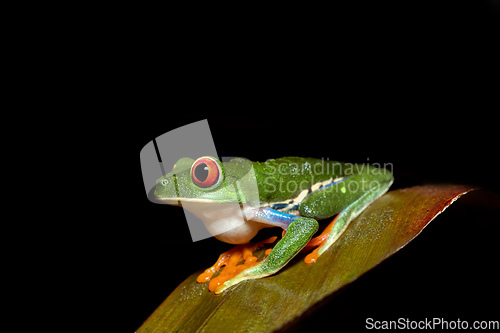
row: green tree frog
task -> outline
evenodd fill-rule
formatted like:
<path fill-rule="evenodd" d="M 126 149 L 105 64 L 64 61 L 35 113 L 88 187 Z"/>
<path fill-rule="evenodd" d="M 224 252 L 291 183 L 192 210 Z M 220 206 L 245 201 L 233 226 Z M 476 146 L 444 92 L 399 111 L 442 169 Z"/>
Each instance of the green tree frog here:
<path fill-rule="evenodd" d="M 292 258 L 305 249 L 315 249 L 305 257 L 305 263 L 313 263 L 341 236 L 351 222 L 371 203 L 386 192 L 393 182 L 393 175 L 389 170 L 366 164 L 353 164 L 313 158 L 284 157 L 261 162 L 253 162 L 240 157 L 221 163 L 217 158 L 206 156 L 197 159 L 181 158 L 170 172 L 156 181 L 155 198 L 164 203 L 175 205 L 189 204 L 186 208 L 202 219 L 208 230 L 219 240 L 233 244 L 241 244 L 222 254 L 215 264 L 198 277 L 198 282 L 206 282 L 210 280 L 209 289 L 217 294 L 245 280 L 261 278 L 274 274 L 284 267 Z M 268 249 L 263 260 L 259 261 L 252 253 L 266 244 L 275 242 L 275 237 L 253 244 L 249 242 L 261 228 L 278 227 L 283 228 L 283 236 L 272 249 Z M 235 187 L 246 187 L 244 179 L 249 170 L 253 170 L 257 198 L 242 194 L 235 196 Z M 223 208 L 236 201 L 237 205 L 249 219 L 236 221 L 236 210 Z M 319 236 L 312 238 L 319 229 L 318 221 L 335 216 Z M 221 267 L 225 267 L 216 278 L 211 278 Z M 226 232 L 218 232 L 222 226 Z"/>

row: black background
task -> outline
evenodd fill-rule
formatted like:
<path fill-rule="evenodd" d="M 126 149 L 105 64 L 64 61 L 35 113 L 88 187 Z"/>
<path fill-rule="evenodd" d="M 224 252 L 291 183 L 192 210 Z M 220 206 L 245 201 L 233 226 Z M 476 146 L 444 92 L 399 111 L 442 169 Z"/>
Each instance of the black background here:
<path fill-rule="evenodd" d="M 186 276 L 213 264 L 219 254 L 231 247 L 212 238 L 192 243 L 182 209 L 149 203 L 142 182 L 139 153 L 143 146 L 159 135 L 197 120 L 208 119 L 219 156 L 240 156 L 259 161 L 282 156 L 307 156 L 362 163 L 392 163 L 396 181 L 393 188 L 432 183 L 462 183 L 476 185 L 499 194 L 498 165 L 498 119 L 497 33 L 498 10 L 493 1 L 463 2 L 448 4 L 425 4 L 409 3 L 389 8 L 360 7 L 331 11 L 331 17 L 318 19 L 283 16 L 288 22 L 257 33 L 251 29 L 260 25 L 254 21 L 245 32 L 226 35 L 232 28 L 218 23 L 219 33 L 210 34 L 201 29 L 185 34 L 187 25 L 160 40 L 143 34 L 130 36 L 138 46 L 128 50 L 126 61 L 118 57 L 109 60 L 114 83 L 97 94 L 107 97 L 99 106 L 117 112 L 110 120 L 104 113 L 89 120 L 95 125 L 88 133 L 89 141 L 98 141 L 99 148 L 87 161 L 100 166 L 95 172 L 100 185 L 83 184 L 101 194 L 94 197 L 96 205 L 86 205 L 82 210 L 93 217 L 86 222 L 98 253 L 97 259 L 89 259 L 89 278 L 105 290 L 99 297 L 103 312 L 116 331 L 135 331 Z M 442 317 L 449 320 L 499 320 L 492 313 L 499 298 L 498 273 L 492 269 L 497 256 L 498 217 L 488 208 L 459 203 L 439 217 L 415 240 L 391 258 L 336 294 L 325 306 L 290 328 L 298 330 L 328 324 L 344 329 L 363 330 L 366 317 L 384 320 L 406 317 L 415 320 L 432 317 Z"/>
<path fill-rule="evenodd" d="M 294 323 L 293 329 L 305 329 L 311 325 L 319 327 L 332 320 L 345 330 L 349 328 L 362 329 L 366 318 L 371 317 L 380 320 L 407 318 L 414 320 L 437 317 L 453 320 L 495 319 L 495 303 L 499 298 L 498 271 L 494 269 L 498 250 L 497 244 L 499 200 L 494 208 L 472 202 L 464 197 L 429 225 L 420 236 L 401 251 L 332 298 L 316 315 L 311 313 L 304 323 Z M 120 325 L 124 324 L 132 330 L 143 322 L 180 282 L 195 271 L 211 266 L 220 253 L 233 247 L 212 238 L 193 243 L 181 208 L 153 204 L 147 200 L 141 177 L 139 158 L 140 148 L 153 137 L 131 135 L 129 139 L 119 141 L 129 147 L 116 171 L 118 187 L 128 195 L 122 200 L 110 200 L 113 206 L 107 218 L 99 217 L 96 222 L 109 232 L 101 235 L 104 244 L 112 244 L 112 249 L 104 254 L 105 270 L 104 279 L 115 294 L 110 300 L 110 306 L 120 308 Z M 368 156 L 371 162 L 392 162 L 396 181 L 392 189 L 427 183 L 468 183 L 484 187 L 498 193 L 498 183 L 485 174 L 483 163 L 468 165 L 466 161 L 483 161 L 491 163 L 491 170 L 497 162 L 484 157 L 479 158 L 475 150 L 461 147 L 459 154 L 454 143 L 435 146 L 427 141 L 420 142 L 418 135 L 404 140 L 402 132 L 395 136 L 392 124 L 381 132 L 360 134 L 349 130 L 321 130 L 314 132 L 303 122 L 298 126 L 276 119 L 276 123 L 262 123 L 261 119 L 221 118 L 207 114 L 213 137 L 220 156 L 240 155 L 258 160 L 289 155 L 328 157 L 343 160 L 365 162 Z M 443 142 L 443 130 L 431 135 L 432 141 Z M 465 143 L 478 142 L 484 135 L 459 139 Z M 183 116 L 184 124 L 204 118 L 203 114 L 192 119 Z M 231 133 L 242 140 L 226 140 Z M 448 127 L 446 137 L 453 137 L 453 129 Z M 370 118 L 370 126 L 383 124 Z M 127 173 L 118 170 L 125 162 Z M 331 133 L 340 135 L 341 139 L 335 140 Z M 279 127 L 284 124 L 290 125 L 284 129 Z M 357 137 L 352 143 L 350 136 Z M 164 126 L 153 126 L 158 130 Z M 360 127 L 366 131 L 366 124 Z M 370 141 L 364 145 L 363 139 Z M 445 166 L 453 169 L 448 172 Z"/>

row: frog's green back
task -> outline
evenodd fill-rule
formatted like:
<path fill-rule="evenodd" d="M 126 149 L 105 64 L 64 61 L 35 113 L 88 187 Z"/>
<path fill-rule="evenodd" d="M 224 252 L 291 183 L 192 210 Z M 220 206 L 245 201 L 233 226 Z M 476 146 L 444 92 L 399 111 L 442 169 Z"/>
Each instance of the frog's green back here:
<path fill-rule="evenodd" d="M 329 180 L 334 180 L 344 176 L 347 169 L 345 163 L 320 159 L 296 157 L 283 157 L 276 159 L 272 159 L 265 162 L 253 162 L 253 166 L 257 177 L 260 201 L 263 203 L 278 202 L 284 201 L 296 197 L 305 190 L 309 190 L 315 184 Z"/>

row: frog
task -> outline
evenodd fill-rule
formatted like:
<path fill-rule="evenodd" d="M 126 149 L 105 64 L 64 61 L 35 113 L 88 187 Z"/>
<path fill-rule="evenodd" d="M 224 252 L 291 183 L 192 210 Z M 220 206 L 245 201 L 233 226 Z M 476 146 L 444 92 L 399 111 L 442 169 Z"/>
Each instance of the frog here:
<path fill-rule="evenodd" d="M 221 254 L 215 264 L 198 276 L 197 281 L 201 283 L 209 282 L 208 289 L 215 294 L 220 294 L 244 281 L 263 278 L 277 273 L 301 252 L 312 251 L 304 257 L 305 264 L 313 264 L 338 241 L 351 223 L 373 202 L 388 191 L 394 180 L 392 172 L 375 164 L 342 162 L 321 158 L 288 156 L 256 162 L 243 158 L 233 158 L 222 162 L 214 156 L 203 156 L 195 159 L 186 157 L 179 159 L 171 171 L 157 180 L 154 191 L 155 199 L 162 203 L 186 208 L 201 220 L 211 235 L 223 242 L 236 245 L 234 248 Z M 282 228 L 281 239 L 276 236 L 257 242 L 252 242 L 260 230 L 273 227 Z M 254 255 L 256 251 L 270 244 L 275 246 L 266 250 L 261 260 Z M 319 223 L 331 218 L 325 228 L 319 232 Z"/>

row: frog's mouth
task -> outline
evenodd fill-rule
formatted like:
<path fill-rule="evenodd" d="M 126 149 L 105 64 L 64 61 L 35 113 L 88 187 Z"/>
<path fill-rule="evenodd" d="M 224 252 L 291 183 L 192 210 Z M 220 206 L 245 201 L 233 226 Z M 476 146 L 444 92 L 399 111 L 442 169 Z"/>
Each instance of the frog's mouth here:
<path fill-rule="evenodd" d="M 181 200 L 180 198 L 176 197 L 155 197 L 155 200 L 160 202 L 164 204 L 172 205 L 177 206 L 181 206 L 180 200 Z"/>
<path fill-rule="evenodd" d="M 165 204 L 177 206 L 182 206 L 182 202 L 187 203 L 198 204 L 202 205 L 203 204 L 218 204 L 218 202 L 210 199 L 202 198 L 183 198 L 179 196 L 175 196 L 177 197 L 155 197 L 155 200 Z"/>

